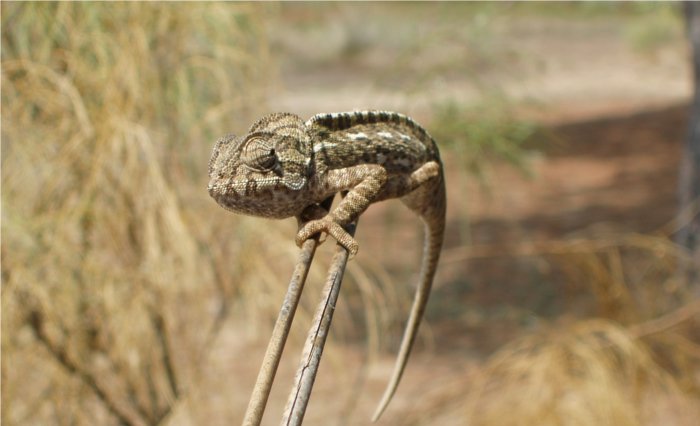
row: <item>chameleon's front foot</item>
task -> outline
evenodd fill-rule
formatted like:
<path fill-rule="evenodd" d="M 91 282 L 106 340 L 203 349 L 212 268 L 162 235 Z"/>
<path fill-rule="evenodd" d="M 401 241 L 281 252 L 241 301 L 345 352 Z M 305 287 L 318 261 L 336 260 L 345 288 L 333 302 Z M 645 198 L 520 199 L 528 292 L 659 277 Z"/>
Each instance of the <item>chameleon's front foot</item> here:
<path fill-rule="evenodd" d="M 319 233 L 324 232 L 330 235 L 353 256 L 358 252 L 359 245 L 353 237 L 339 224 L 331 219 L 330 217 L 326 216 L 324 218 L 307 222 L 298 232 L 296 236 L 296 244 L 300 247 L 306 240 Z"/>

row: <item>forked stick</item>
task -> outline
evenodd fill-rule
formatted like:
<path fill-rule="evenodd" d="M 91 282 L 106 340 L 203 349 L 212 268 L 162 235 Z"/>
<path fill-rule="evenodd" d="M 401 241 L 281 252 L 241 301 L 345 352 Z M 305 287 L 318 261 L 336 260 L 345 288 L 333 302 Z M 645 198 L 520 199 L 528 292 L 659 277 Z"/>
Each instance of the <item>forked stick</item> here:
<path fill-rule="evenodd" d="M 349 255 L 347 250 L 338 245 L 330 267 L 324 288 L 323 297 L 318 307 L 303 350 L 299 367 L 295 378 L 295 382 L 289 395 L 282 419 L 281 425 L 290 426 L 297 426 L 301 425 L 308 403 L 319 365 L 338 297 L 342 280 Z M 355 232 L 356 222 L 345 228 L 352 237 Z"/>
<path fill-rule="evenodd" d="M 275 325 L 248 405 L 243 420 L 243 426 L 259 426 L 262 420 L 271 389 L 298 304 L 318 243 L 318 238 L 308 239 L 303 244 Z M 297 217 L 299 228 L 308 220 L 314 219 L 329 211 L 334 197 L 330 196 L 319 205 L 312 208 L 302 217 Z"/>

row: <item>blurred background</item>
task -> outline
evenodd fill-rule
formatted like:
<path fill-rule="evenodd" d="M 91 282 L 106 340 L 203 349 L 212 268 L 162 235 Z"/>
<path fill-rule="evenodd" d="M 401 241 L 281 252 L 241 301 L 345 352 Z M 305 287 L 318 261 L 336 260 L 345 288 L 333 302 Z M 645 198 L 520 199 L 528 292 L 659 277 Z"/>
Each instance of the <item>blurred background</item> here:
<path fill-rule="evenodd" d="M 680 237 L 696 215 L 697 202 L 680 211 L 679 178 L 693 95 L 692 55 L 681 3 L 267 3 L 2 3 L 2 423 L 8 425 L 162 425 L 237 424 L 241 420 L 297 254 L 294 220 L 276 221 L 238 216 L 223 210 L 207 195 L 207 163 L 215 139 L 228 132 L 242 134 L 259 115 L 287 110 L 306 118 L 316 113 L 376 108 L 400 111 L 422 123 L 436 139 L 446 163 L 448 195 L 448 237 L 425 321 L 399 390 L 379 425 L 691 425 L 700 417 L 700 339 L 697 273 L 693 247 Z M 326 351 L 306 417 L 306 424 L 366 425 L 389 377 L 417 276 L 422 240 L 420 221 L 396 201 L 371 206 L 358 227 L 359 254 L 349 264 Z M 334 244 L 328 242 L 318 250 L 263 424 L 278 424 Z"/>

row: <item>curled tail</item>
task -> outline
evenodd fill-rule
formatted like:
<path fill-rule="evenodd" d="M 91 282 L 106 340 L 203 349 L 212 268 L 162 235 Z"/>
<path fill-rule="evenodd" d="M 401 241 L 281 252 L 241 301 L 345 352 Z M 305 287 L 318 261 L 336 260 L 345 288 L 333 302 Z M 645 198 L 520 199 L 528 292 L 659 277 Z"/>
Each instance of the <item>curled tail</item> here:
<path fill-rule="evenodd" d="M 390 402 L 399 384 L 419 328 L 420 323 L 427 304 L 434 276 L 436 272 L 443 242 L 445 223 L 445 209 L 446 205 L 444 179 L 441 172 L 439 179 L 435 179 L 432 184 L 425 185 L 402 199 L 405 204 L 420 215 L 425 225 L 425 238 L 419 283 L 415 295 L 391 379 L 373 416 L 372 421 L 377 421 Z"/>

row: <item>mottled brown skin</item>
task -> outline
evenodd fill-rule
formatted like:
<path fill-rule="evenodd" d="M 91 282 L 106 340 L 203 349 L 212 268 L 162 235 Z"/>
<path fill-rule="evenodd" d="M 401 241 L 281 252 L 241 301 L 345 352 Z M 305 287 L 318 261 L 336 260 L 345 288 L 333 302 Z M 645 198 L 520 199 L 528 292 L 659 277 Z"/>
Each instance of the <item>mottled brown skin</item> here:
<path fill-rule="evenodd" d="M 320 232 L 328 233 L 352 254 L 357 254 L 358 244 L 342 227 L 355 220 L 371 203 L 396 197 L 421 217 L 425 225 L 426 233 L 420 279 L 392 377 L 373 419 L 378 419 L 396 390 L 416 336 L 427 302 L 441 251 L 445 224 L 445 189 L 443 168 L 435 142 L 425 130 L 408 117 L 398 113 L 382 111 L 358 111 L 345 113 L 318 114 L 305 122 L 296 115 L 285 113 L 272 114 L 259 119 L 244 137 L 226 136 L 217 141 L 209 165 L 209 193 L 221 206 L 238 213 L 271 218 L 300 217 L 337 192 L 347 192 L 339 205 L 324 217 L 307 222 L 296 234 L 297 246 Z"/>

